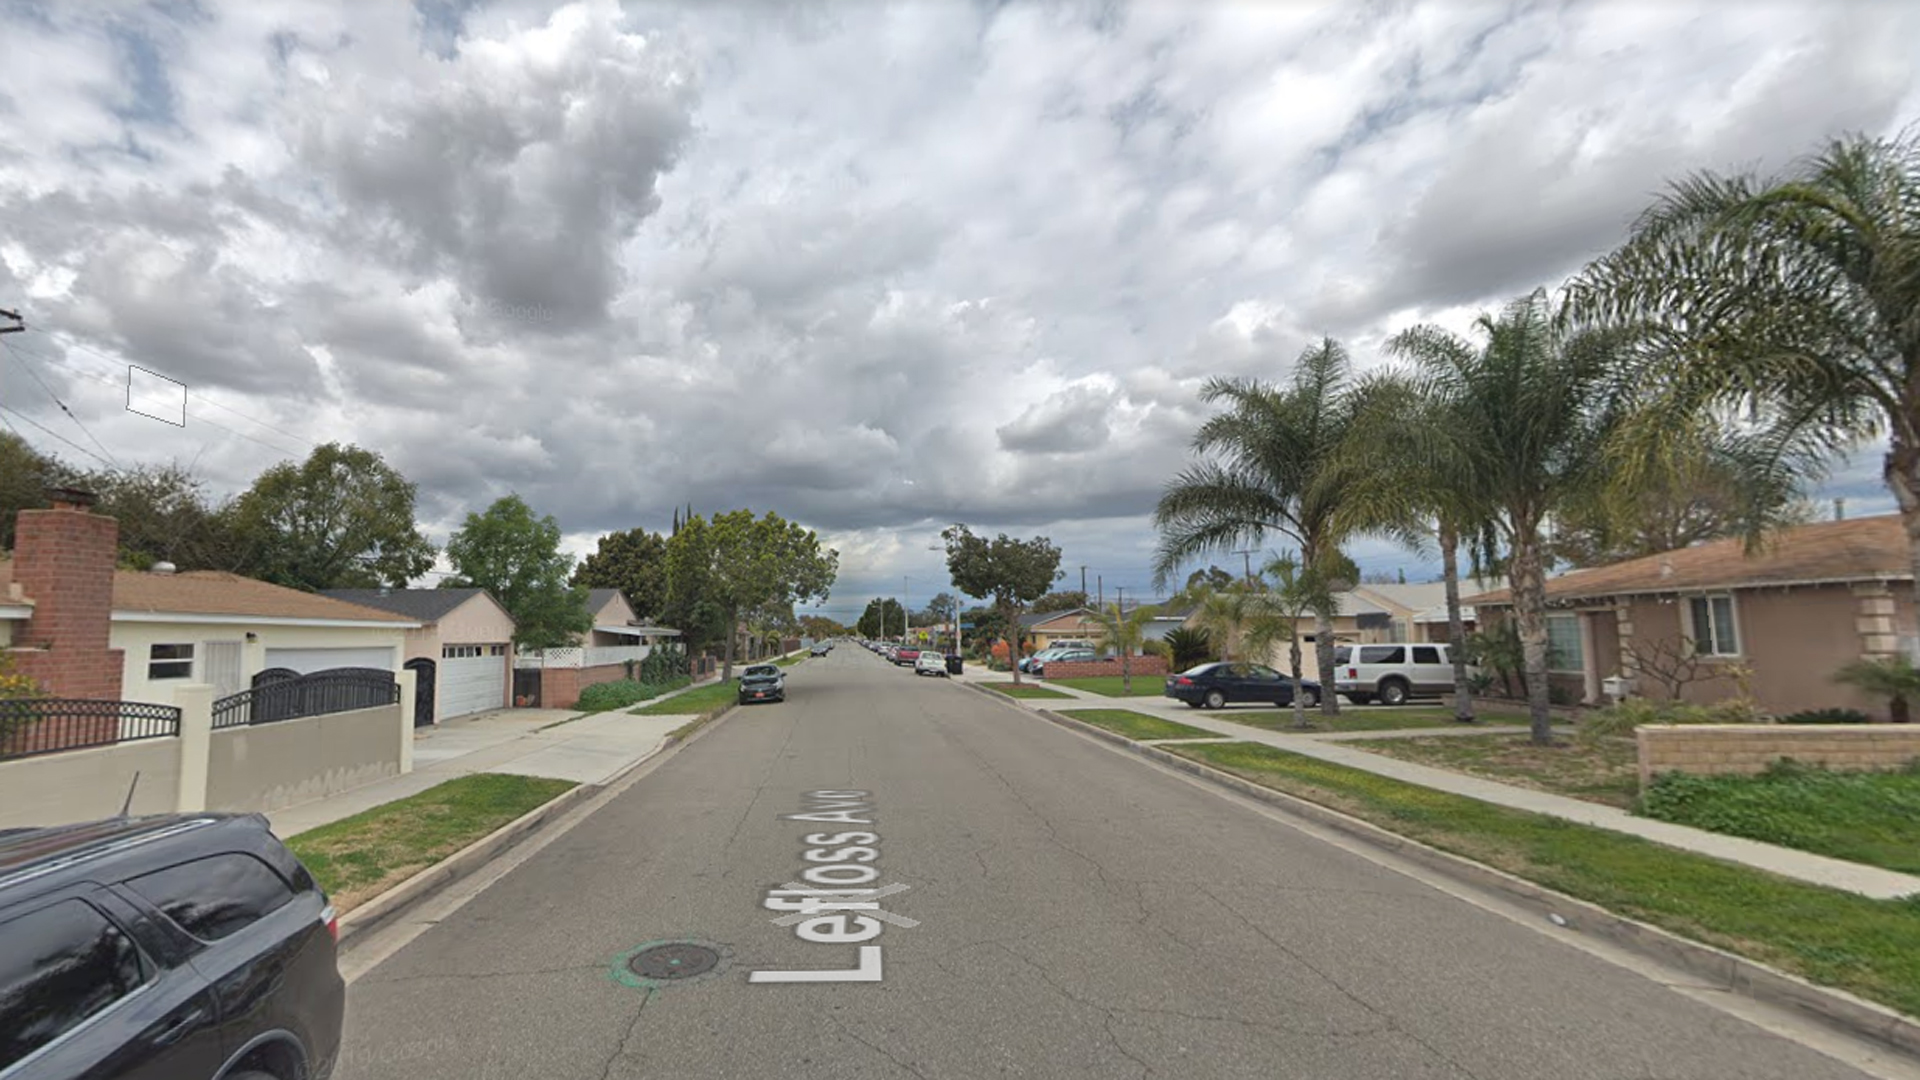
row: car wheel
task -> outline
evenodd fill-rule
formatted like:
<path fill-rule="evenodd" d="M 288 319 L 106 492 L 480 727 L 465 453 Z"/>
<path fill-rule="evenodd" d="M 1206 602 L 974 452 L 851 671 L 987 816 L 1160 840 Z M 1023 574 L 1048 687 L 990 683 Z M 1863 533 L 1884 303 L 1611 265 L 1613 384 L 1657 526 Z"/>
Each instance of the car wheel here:
<path fill-rule="evenodd" d="M 1319 697 L 1316 691 L 1303 688 L 1300 694 L 1300 699 L 1303 707 L 1309 709 L 1316 708 L 1319 704 Z"/>
<path fill-rule="evenodd" d="M 1220 689 L 1208 690 L 1205 696 L 1205 707 L 1209 709 L 1220 709 L 1226 704 L 1226 696 Z"/>
<path fill-rule="evenodd" d="M 1397 679 L 1391 679 L 1382 683 L 1380 687 L 1380 700 L 1383 705 L 1396 706 L 1405 704 L 1409 695 L 1407 684 Z"/>

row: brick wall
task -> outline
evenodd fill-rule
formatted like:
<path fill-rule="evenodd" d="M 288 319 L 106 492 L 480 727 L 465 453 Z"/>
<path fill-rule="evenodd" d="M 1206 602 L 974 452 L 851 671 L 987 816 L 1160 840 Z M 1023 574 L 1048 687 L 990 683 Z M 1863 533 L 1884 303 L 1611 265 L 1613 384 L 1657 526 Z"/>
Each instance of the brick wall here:
<path fill-rule="evenodd" d="M 1863 771 L 1899 768 L 1920 757 L 1920 725 L 1648 725 L 1636 729 L 1642 785 L 1660 772 L 1677 771 L 1698 774 L 1756 774 L 1783 757 L 1840 770 Z"/>
<path fill-rule="evenodd" d="M 578 702 L 580 693 L 585 687 L 601 683 L 622 680 L 627 676 L 623 664 L 613 664 L 579 668 L 551 668 L 542 670 L 540 700 L 542 708 L 573 708 Z"/>
<path fill-rule="evenodd" d="M 114 701 L 121 696 L 123 656 L 109 646 L 113 583 L 117 557 L 117 521 L 64 505 L 55 509 L 20 511 L 17 521 L 12 577 L 35 605 L 33 614 L 15 634 L 15 644 L 24 648 L 14 654 L 20 669 L 38 680 L 51 696 Z"/>
<path fill-rule="evenodd" d="M 1044 676 L 1049 679 L 1106 676 L 1118 676 L 1122 674 L 1121 663 L 1117 657 L 1084 662 L 1049 662 L 1045 665 Z M 1130 658 L 1128 668 L 1132 676 L 1163 677 L 1169 673 L 1167 658 L 1158 656 L 1135 656 Z"/>

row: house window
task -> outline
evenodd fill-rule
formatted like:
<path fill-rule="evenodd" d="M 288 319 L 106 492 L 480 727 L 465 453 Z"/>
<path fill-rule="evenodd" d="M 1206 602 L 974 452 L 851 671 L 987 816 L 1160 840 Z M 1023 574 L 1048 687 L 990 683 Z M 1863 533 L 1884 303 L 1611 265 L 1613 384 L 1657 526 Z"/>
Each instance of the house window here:
<path fill-rule="evenodd" d="M 155 644 L 150 647 L 148 674 L 149 680 L 180 679 L 190 679 L 193 673 L 194 646 L 190 644 Z"/>
<path fill-rule="evenodd" d="M 1580 672 L 1584 670 L 1583 632 L 1579 616 L 1570 614 L 1548 616 L 1548 667 L 1551 672 Z"/>
<path fill-rule="evenodd" d="M 1740 656 L 1740 647 L 1735 622 L 1733 598 L 1729 595 L 1705 597 L 1694 597 L 1689 600 L 1693 638 L 1697 654 L 1709 656 Z"/>

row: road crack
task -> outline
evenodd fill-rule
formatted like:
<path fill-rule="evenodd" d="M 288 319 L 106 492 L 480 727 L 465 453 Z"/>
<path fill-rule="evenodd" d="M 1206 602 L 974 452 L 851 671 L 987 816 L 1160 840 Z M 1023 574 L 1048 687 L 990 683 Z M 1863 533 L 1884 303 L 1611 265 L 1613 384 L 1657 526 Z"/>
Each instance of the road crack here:
<path fill-rule="evenodd" d="M 652 999 L 654 991 L 646 990 L 629 1026 L 616 1046 L 603 1065 L 600 1080 L 609 1080 L 614 1063 L 626 1054 L 627 1046 L 637 1032 L 645 1007 Z"/>
<path fill-rule="evenodd" d="M 920 1079 L 925 1080 L 925 1074 L 911 1065 L 903 1061 L 885 1048 L 862 1037 L 837 1018 L 827 1018 L 847 1036 L 885 1058 L 902 1070 Z"/>

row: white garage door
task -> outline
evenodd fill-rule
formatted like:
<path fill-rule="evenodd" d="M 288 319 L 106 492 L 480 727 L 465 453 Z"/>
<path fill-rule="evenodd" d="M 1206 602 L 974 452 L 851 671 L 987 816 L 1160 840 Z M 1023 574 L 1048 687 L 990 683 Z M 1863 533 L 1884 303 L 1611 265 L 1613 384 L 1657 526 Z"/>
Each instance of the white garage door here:
<path fill-rule="evenodd" d="M 267 648 L 264 661 L 268 668 L 282 667 L 304 674 L 325 670 L 349 667 L 376 668 L 391 671 L 396 667 L 393 647 L 364 648 L 325 648 L 283 649 Z"/>
<path fill-rule="evenodd" d="M 444 719 L 505 706 L 507 687 L 506 681 L 507 663 L 505 655 L 481 655 L 468 657 L 441 658 L 437 669 L 439 718 Z"/>

